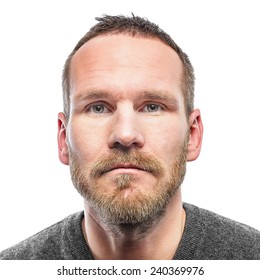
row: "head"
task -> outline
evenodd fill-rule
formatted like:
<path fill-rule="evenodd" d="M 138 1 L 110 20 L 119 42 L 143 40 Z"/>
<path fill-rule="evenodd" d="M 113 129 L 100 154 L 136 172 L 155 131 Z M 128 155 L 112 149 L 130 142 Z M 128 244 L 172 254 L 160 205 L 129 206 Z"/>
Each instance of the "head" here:
<path fill-rule="evenodd" d="M 64 113 L 59 113 L 59 156 L 62 163 L 70 165 L 72 180 L 76 188 L 84 198 L 87 206 L 94 214 L 106 223 L 114 225 L 129 225 L 136 226 L 152 224 L 163 216 L 169 203 L 175 195 L 184 178 L 187 161 L 196 159 L 200 151 L 202 135 L 202 124 L 199 110 L 193 110 L 193 96 L 194 80 L 193 69 L 188 58 L 169 36 L 155 25 L 144 19 L 134 16 L 130 18 L 105 16 L 81 39 L 66 61 L 63 74 Z"/>
<path fill-rule="evenodd" d="M 193 67 L 188 57 L 169 35 L 162 30 L 159 26 L 147 20 L 147 19 L 136 16 L 129 17 L 121 16 L 109 16 L 107 15 L 103 17 L 97 17 L 98 24 L 92 27 L 79 41 L 67 59 L 64 66 L 62 79 L 64 112 L 68 118 L 69 117 L 70 107 L 70 66 L 72 58 L 77 51 L 86 43 L 90 40 L 98 36 L 108 34 L 124 34 L 135 37 L 154 38 L 162 41 L 174 50 L 178 55 L 183 64 L 182 83 L 181 83 L 185 105 L 186 114 L 187 118 L 194 109 L 194 89 L 195 79 Z"/>

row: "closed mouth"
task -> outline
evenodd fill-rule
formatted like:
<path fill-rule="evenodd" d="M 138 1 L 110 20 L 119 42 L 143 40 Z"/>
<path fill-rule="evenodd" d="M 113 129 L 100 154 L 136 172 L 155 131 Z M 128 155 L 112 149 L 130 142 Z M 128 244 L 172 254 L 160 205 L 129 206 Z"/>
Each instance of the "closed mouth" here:
<path fill-rule="evenodd" d="M 136 170 L 137 172 L 138 170 L 143 171 L 149 172 L 149 170 L 142 167 L 141 166 L 129 163 L 117 163 L 119 164 L 115 164 L 103 169 L 100 175 L 102 175 L 115 170 L 121 169 L 122 171 L 125 170 L 125 172 L 128 170 L 132 172 L 132 171 Z"/>
<path fill-rule="evenodd" d="M 107 172 L 118 169 L 134 169 L 146 171 L 144 169 L 138 166 L 130 164 L 119 164 L 117 165 L 116 165 L 111 168 L 108 168 L 110 169 L 105 172 Z"/>

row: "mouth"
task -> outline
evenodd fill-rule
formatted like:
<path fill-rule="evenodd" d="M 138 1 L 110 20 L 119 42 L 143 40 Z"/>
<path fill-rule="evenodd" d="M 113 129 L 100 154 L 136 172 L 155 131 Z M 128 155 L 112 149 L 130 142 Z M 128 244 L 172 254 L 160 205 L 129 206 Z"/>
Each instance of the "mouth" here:
<path fill-rule="evenodd" d="M 129 164 L 118 164 L 109 168 L 105 171 L 103 172 L 106 173 L 115 171 L 118 172 L 125 173 L 129 172 L 144 171 L 148 171 L 143 168 L 135 165 Z"/>

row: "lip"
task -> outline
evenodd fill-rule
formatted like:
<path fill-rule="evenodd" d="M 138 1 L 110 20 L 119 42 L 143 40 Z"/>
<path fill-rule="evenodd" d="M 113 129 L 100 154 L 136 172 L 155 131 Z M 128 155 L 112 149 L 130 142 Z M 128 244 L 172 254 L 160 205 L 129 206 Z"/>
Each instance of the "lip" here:
<path fill-rule="evenodd" d="M 109 170 L 111 171 L 117 169 L 134 169 L 143 170 L 143 169 L 137 166 L 130 164 L 121 164 L 114 166 Z"/>
<path fill-rule="evenodd" d="M 129 173 L 141 171 L 146 171 L 142 168 L 134 165 L 128 164 L 118 164 L 120 165 L 116 165 L 110 168 L 106 172 L 106 173 L 108 172 L 125 173 Z"/>

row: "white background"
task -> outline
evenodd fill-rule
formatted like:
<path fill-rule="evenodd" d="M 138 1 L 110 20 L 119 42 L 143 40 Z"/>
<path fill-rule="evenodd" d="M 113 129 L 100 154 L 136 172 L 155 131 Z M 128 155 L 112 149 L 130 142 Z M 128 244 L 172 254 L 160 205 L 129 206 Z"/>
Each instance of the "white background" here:
<path fill-rule="evenodd" d="M 259 201 L 260 173 L 259 161 L 260 155 L 259 107 L 260 95 L 260 21 L 258 1 L 210 1 L 206 0 L 154 1 L 76 1 L 10 1 L 0 2 L 0 173 L 0 217 L 1 221 L 0 238 L 0 250 L 18 242 L 62 219 L 66 216 L 83 208 L 82 200 L 72 185 L 68 167 L 61 164 L 58 159 L 56 139 L 57 123 L 57 113 L 62 109 L 61 72 L 65 59 L 77 42 L 95 22 L 95 17 L 106 13 L 113 15 L 121 14 L 128 15 L 133 12 L 154 22 L 170 34 L 189 56 L 194 66 L 196 75 L 196 107 L 201 109 L 205 131 L 202 152 L 198 160 L 188 164 L 188 171 L 183 187 L 183 200 L 205 208 L 260 229 L 260 205 Z"/>

